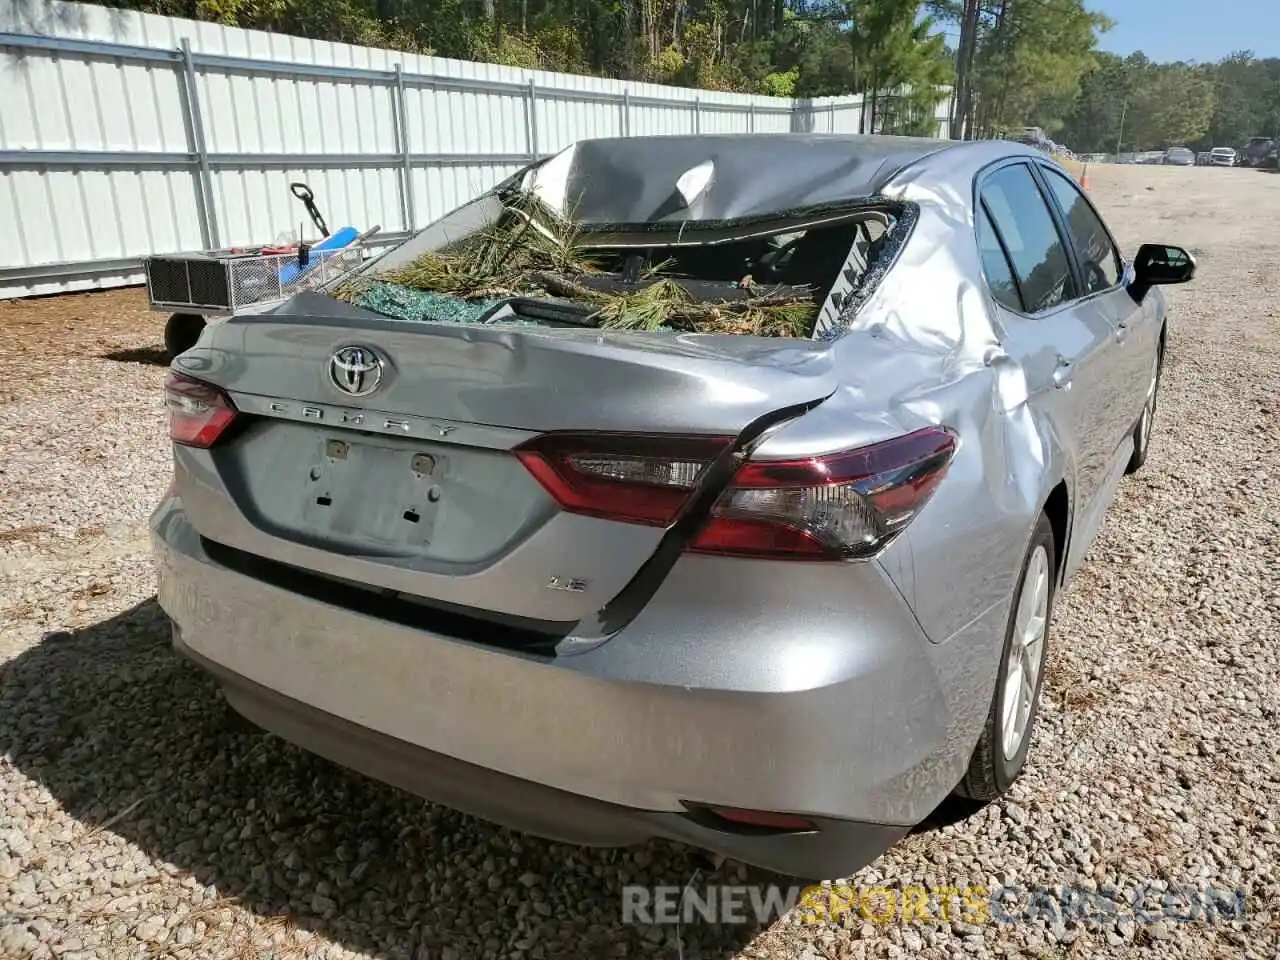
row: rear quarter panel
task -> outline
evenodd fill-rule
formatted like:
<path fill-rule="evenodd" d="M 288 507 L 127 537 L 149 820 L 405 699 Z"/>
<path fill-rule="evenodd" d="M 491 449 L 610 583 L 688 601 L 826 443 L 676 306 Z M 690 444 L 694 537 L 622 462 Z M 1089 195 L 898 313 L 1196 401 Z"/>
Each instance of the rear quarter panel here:
<path fill-rule="evenodd" d="M 937 422 L 954 429 L 961 439 L 949 472 L 933 497 L 905 531 L 874 560 L 848 564 L 878 566 L 892 588 L 898 591 L 925 638 L 921 648 L 910 653 L 926 667 L 946 705 L 935 717 L 947 727 L 948 757 L 961 765 L 947 767 L 936 784 L 917 784 L 915 792 L 936 802 L 958 779 L 986 716 L 996 676 L 1013 586 L 1034 524 L 1054 477 L 1065 470 L 1052 425 L 1034 405 L 1018 400 L 1018 368 L 950 364 L 945 355 L 906 351 L 901 344 L 852 332 L 841 342 L 854 368 L 870 369 L 869 381 L 911 383 L 892 401 L 876 407 L 867 396 L 868 381 L 852 383 L 809 413 L 776 432 L 757 453 L 781 458 L 866 445 Z M 846 644 L 858 643 L 857 622 L 851 619 L 844 629 Z M 839 582 L 833 571 L 823 571 L 823 585 Z M 823 604 L 824 598 L 800 595 L 805 605 Z M 826 588 L 810 577 L 806 590 Z M 889 710 L 881 720 L 898 720 Z"/>
<path fill-rule="evenodd" d="M 924 633 L 935 643 L 944 642 L 996 607 L 1007 606 L 1029 536 L 1049 491 L 1070 469 L 1057 429 L 1047 408 L 1029 401 L 1021 369 L 1011 364 L 954 363 L 945 355 L 914 350 L 888 336 L 852 331 L 838 343 L 844 369 L 867 371 L 850 375 L 845 387 L 812 411 L 775 432 L 753 455 L 758 458 L 782 459 L 836 452 L 884 440 L 932 424 L 942 424 L 956 431 L 960 443 L 947 475 L 930 502 L 877 560 L 907 601 Z M 893 383 L 904 385 L 898 392 L 888 392 Z"/>
<path fill-rule="evenodd" d="M 934 650 L 928 655 L 949 701 L 957 756 L 966 756 L 984 720 L 994 684 L 1013 590 L 1029 538 L 1051 490 L 1064 478 L 1071 488 L 1075 468 L 1054 405 L 1038 402 L 1024 369 L 1001 349 L 1001 334 L 981 269 L 972 216 L 973 180 L 986 166 L 1007 156 L 1007 146 L 976 143 L 948 153 L 937 164 L 909 169 L 884 191 L 891 198 L 916 204 L 919 214 L 912 234 L 895 263 L 835 343 L 834 365 L 845 385 L 807 415 L 779 430 L 758 453 L 779 458 L 834 450 L 884 439 L 933 423 L 954 429 L 961 440 L 949 472 L 928 504 L 875 561 L 899 591 Z"/>
<path fill-rule="evenodd" d="M 948 475 L 924 509 L 879 558 L 931 640 L 942 643 L 997 606 L 1008 604 L 1029 536 L 1051 490 L 1065 478 L 1071 487 L 1074 468 L 1055 407 L 1038 402 L 1024 370 L 1003 352 L 996 311 L 983 276 L 974 227 L 972 205 L 974 179 L 990 161 L 980 148 L 969 167 L 902 180 L 894 197 L 916 204 L 919 213 L 913 233 L 895 264 L 836 345 L 835 365 L 853 390 L 828 399 L 804 420 L 836 424 L 853 415 L 837 406 L 841 398 L 893 425 L 884 437 L 934 423 L 950 426 L 961 439 Z"/>

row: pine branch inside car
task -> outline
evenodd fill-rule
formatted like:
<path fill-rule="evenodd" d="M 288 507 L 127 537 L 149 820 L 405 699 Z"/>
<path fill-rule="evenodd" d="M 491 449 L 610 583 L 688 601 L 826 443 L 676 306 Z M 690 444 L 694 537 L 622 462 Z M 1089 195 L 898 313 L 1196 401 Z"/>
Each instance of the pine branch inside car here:
<path fill-rule="evenodd" d="M 792 226 L 701 244 L 676 234 L 655 237 L 652 246 L 614 246 L 547 208 L 530 192 L 510 197 L 493 223 L 453 244 L 433 250 L 384 273 L 353 279 L 334 292 L 341 299 L 397 319 L 442 322 L 502 322 L 590 326 L 608 329 L 743 334 L 774 337 L 811 337 L 818 311 L 842 268 L 852 267 L 865 275 L 891 226 L 892 218 L 880 208 L 808 228 Z M 532 300 L 560 306 L 553 319 Z"/>

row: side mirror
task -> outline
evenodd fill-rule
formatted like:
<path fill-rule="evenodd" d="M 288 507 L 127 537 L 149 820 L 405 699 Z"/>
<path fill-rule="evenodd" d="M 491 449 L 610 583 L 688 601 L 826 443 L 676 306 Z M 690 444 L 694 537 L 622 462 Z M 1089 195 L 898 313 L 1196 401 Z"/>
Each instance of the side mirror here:
<path fill-rule="evenodd" d="M 1195 259 L 1183 248 L 1171 245 L 1151 243 L 1140 246 L 1133 263 L 1134 278 L 1129 287 L 1129 291 L 1135 302 L 1141 303 L 1152 286 L 1188 283 L 1194 278 L 1196 267 Z"/>

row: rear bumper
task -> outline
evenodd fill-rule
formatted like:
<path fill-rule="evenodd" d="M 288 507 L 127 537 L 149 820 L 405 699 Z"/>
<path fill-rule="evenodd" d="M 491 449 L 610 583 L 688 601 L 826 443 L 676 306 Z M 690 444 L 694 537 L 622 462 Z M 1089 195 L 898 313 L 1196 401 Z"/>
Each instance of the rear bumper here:
<path fill-rule="evenodd" d="M 875 859 L 907 833 L 908 827 L 816 818 L 817 832 L 797 835 L 738 835 L 710 829 L 679 813 L 641 810 L 598 801 L 500 773 L 392 738 L 300 703 L 227 670 L 189 649 L 176 626 L 172 635 L 175 649 L 218 680 L 230 705 L 255 724 L 311 752 L 373 778 L 450 807 L 534 835 L 581 845 L 621 846 L 659 836 L 711 851 L 785 875 L 813 879 L 843 877 Z"/>
<path fill-rule="evenodd" d="M 178 647 L 220 678 L 234 707 L 264 727 L 335 761 L 434 800 L 528 832 L 572 842 L 612 845 L 661 835 L 784 873 L 810 877 L 844 876 L 876 856 L 929 813 L 959 780 L 989 706 L 1005 611 L 994 609 L 945 643 L 930 643 L 887 578 L 873 564 L 807 573 L 815 588 L 806 597 L 753 581 L 750 561 L 702 561 L 694 578 L 676 569 L 643 612 L 620 635 L 586 652 L 544 659 L 480 646 L 347 610 L 258 580 L 211 560 L 177 498 L 170 498 L 152 517 L 161 604 L 175 623 Z M 752 837 L 706 828 L 685 816 L 690 803 L 801 814 L 821 824 L 818 834 Z M 822 577 L 843 576 L 841 591 Z"/>

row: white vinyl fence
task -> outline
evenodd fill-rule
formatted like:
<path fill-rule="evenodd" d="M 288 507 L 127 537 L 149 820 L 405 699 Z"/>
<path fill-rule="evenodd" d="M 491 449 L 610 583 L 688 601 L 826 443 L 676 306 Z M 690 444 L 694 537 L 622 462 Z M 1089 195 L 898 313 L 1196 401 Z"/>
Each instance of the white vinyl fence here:
<path fill-rule="evenodd" d="M 533 71 L 414 55 L 52 0 L 0 0 L 0 299 L 142 282 L 140 258 L 149 254 L 267 243 L 288 230 L 318 240 L 302 206 L 287 190 L 291 180 L 309 183 L 329 228 L 381 226 L 381 240 L 394 243 L 534 160 L 587 137 L 720 132 L 857 132 L 861 119 L 861 97 L 797 101 Z M 939 136 L 946 136 L 946 100 L 939 106 Z"/>

